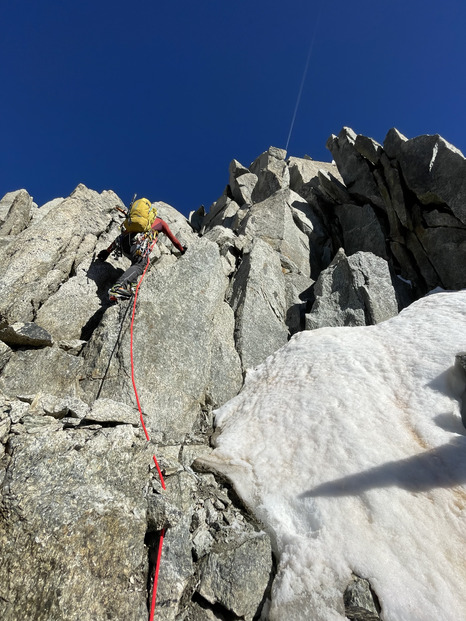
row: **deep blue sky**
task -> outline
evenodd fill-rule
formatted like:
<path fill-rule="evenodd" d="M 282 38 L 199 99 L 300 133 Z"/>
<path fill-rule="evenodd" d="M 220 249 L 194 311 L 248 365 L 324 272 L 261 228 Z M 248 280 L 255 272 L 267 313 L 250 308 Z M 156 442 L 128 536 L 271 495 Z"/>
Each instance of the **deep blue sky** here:
<path fill-rule="evenodd" d="M 287 153 L 327 161 L 332 158 L 324 146 L 328 137 L 346 125 L 381 142 L 393 125 L 409 137 L 437 132 L 466 154 L 466 34 L 466 2 L 462 0 L 332 0 L 235 0 L 166 0 L 3 0 L 0 6 L 0 138 L 0 194 L 25 187 L 39 205 L 55 197 L 68 195 L 79 182 L 95 190 L 113 189 L 126 203 L 135 194 L 168 202 L 185 214 L 203 204 L 209 207 L 228 183 L 228 164 L 233 157 L 247 165 L 270 146 L 285 147 L 308 52 L 313 41 L 308 72 Z"/>

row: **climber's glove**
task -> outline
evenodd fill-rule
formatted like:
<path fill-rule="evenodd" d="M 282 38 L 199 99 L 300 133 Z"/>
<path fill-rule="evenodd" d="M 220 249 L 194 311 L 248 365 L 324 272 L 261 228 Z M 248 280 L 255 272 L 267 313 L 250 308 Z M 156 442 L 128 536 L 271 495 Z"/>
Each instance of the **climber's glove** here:
<path fill-rule="evenodd" d="M 101 261 L 107 261 L 105 260 L 109 257 L 110 253 L 107 249 L 104 249 L 100 251 L 97 256 L 97 259 Z"/>

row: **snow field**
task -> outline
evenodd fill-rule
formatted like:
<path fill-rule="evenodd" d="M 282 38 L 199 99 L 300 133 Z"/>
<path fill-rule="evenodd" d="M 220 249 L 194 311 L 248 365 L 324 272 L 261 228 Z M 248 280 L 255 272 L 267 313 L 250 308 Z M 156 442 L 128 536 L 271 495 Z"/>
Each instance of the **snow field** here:
<path fill-rule="evenodd" d="M 466 291 L 435 293 L 417 302 L 396 317 L 376 326 L 323 329 L 301 333 L 249 374 L 243 392 L 215 413 L 220 432 L 212 459 L 231 478 L 239 494 L 263 522 L 272 537 L 279 564 L 268 615 L 271 621 L 296 620 L 328 621 L 345 619 L 342 594 L 353 573 L 368 579 L 379 597 L 384 621 L 455 621 L 466 618 L 466 570 L 464 560 L 466 533 L 466 431 L 461 423 L 459 398 L 465 387 L 464 375 L 453 367 L 455 354 L 466 349 Z"/>

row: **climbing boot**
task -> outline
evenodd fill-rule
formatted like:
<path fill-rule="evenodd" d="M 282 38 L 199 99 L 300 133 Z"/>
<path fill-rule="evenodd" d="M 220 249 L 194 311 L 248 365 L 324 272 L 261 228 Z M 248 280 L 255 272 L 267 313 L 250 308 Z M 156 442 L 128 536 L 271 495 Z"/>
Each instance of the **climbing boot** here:
<path fill-rule="evenodd" d="M 109 300 L 112 302 L 118 299 L 129 299 L 132 295 L 131 287 L 127 285 L 117 284 L 113 285 L 108 293 L 109 295 Z"/>

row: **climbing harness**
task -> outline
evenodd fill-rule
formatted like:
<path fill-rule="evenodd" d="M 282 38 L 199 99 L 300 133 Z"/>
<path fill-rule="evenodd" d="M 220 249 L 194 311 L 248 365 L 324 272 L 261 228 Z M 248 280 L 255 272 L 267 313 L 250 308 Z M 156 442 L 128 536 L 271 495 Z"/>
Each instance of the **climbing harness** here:
<path fill-rule="evenodd" d="M 136 244 L 135 254 L 144 258 L 149 254 L 158 235 L 158 231 L 150 230 L 152 231 L 137 233 L 132 241 Z M 121 233 L 114 241 L 113 246 L 112 255 L 117 259 L 121 257 L 124 253 L 122 247 L 123 238 L 129 234 L 125 233 Z"/>
<path fill-rule="evenodd" d="M 152 249 L 156 239 L 158 235 L 158 231 L 148 231 L 150 232 L 139 233 L 135 236 L 134 241 L 136 244 L 136 248 L 135 253 L 139 256 L 145 257 L 149 254 Z"/>

